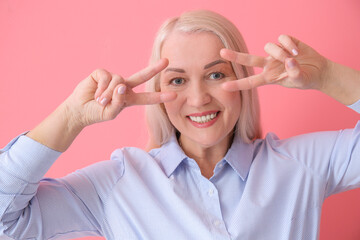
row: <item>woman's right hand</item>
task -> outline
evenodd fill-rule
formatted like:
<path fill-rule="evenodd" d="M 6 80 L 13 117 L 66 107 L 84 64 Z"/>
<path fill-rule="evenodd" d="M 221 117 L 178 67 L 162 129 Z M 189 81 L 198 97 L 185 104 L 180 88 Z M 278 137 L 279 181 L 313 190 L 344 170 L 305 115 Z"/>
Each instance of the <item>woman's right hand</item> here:
<path fill-rule="evenodd" d="M 115 74 L 110 73 L 105 70 L 101 69 L 96 70 L 81 82 L 78 85 L 70 96 L 51 114 L 43 121 L 31 131 L 27 133 L 27 136 L 40 143 L 60 152 L 64 152 L 71 144 L 84 127 L 94 123 L 114 119 L 126 106 L 136 105 L 155 104 L 174 100 L 177 94 L 173 92 L 158 92 L 134 93 L 133 88 L 147 81 L 160 72 L 168 65 L 168 59 L 162 59 L 157 63 L 144 69 L 125 79 Z"/>
<path fill-rule="evenodd" d="M 126 79 L 116 74 L 111 73 L 103 69 L 97 69 L 81 82 L 77 86 L 74 91 L 65 102 L 70 114 L 72 121 L 75 121 L 82 127 L 95 123 L 114 119 L 124 108 L 133 105 L 140 105 L 155 104 L 174 100 L 176 97 L 176 93 L 172 92 L 158 92 L 134 93 L 133 88 L 147 81 L 160 72 L 168 65 L 168 59 L 162 59 L 154 65 L 146 68 L 138 72 Z"/>

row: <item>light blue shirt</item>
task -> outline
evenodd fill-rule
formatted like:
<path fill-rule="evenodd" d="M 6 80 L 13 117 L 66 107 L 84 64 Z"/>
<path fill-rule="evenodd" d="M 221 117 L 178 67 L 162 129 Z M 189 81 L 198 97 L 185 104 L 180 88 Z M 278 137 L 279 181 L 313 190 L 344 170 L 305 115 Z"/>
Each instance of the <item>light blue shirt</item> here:
<path fill-rule="evenodd" d="M 216 165 L 213 176 L 209 179 L 203 177 L 196 162 L 186 156 L 178 144 L 175 136 L 160 148 L 148 152 L 135 148 L 126 148 L 115 150 L 108 161 L 99 162 L 59 179 L 41 179 L 60 154 L 25 136 L 18 137 L 7 145 L 0 155 L 0 238 L 6 235 L 13 239 L 66 239 L 84 236 L 103 236 L 110 240 L 117 239 L 148 239 L 152 240 L 169 239 L 191 239 L 198 240 L 207 239 L 278 240 L 317 239 L 322 205 L 325 198 L 331 195 L 360 186 L 360 121 L 355 128 L 340 131 L 311 133 L 283 140 L 279 140 L 274 134 L 268 134 L 265 139 L 259 139 L 250 144 L 243 143 L 237 135 L 225 158 Z"/>

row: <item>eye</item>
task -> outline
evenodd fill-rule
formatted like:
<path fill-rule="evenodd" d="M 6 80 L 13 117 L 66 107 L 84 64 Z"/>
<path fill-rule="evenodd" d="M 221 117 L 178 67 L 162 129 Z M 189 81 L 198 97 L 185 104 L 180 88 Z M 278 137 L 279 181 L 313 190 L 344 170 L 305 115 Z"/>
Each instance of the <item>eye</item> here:
<path fill-rule="evenodd" d="M 225 76 L 223 73 L 219 72 L 214 72 L 213 74 L 212 72 L 209 76 L 210 79 L 214 79 L 215 80 L 224 78 Z"/>
<path fill-rule="evenodd" d="M 175 78 L 171 80 L 170 83 L 174 85 L 179 85 L 183 84 L 185 80 L 182 78 Z"/>

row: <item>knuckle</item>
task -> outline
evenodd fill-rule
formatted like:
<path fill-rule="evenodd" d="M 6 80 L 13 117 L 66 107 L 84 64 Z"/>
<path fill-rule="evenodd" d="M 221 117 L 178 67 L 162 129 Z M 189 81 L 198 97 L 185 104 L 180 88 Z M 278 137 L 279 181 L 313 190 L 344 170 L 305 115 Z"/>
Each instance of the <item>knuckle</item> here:
<path fill-rule="evenodd" d="M 91 75 L 96 76 L 98 72 L 102 70 L 102 69 L 101 69 L 98 68 L 94 70 L 91 74 Z"/>
<path fill-rule="evenodd" d="M 123 77 L 117 74 L 113 74 L 112 76 L 112 80 L 113 80 L 119 83 L 124 82 L 124 81 Z"/>
<path fill-rule="evenodd" d="M 107 71 L 103 69 L 98 69 L 96 70 L 95 71 L 95 75 L 99 81 L 100 82 L 106 82 L 110 80 L 111 78 L 111 74 Z"/>
<path fill-rule="evenodd" d="M 105 74 L 108 74 L 108 71 L 104 69 L 100 68 L 96 68 L 98 69 L 94 70 L 94 74 L 98 76 L 101 76 Z"/>

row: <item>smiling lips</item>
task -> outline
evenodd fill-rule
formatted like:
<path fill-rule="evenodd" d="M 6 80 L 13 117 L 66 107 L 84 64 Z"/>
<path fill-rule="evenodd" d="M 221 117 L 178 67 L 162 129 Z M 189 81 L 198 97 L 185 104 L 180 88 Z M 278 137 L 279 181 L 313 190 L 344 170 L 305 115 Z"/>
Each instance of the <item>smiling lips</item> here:
<path fill-rule="evenodd" d="M 210 112 L 206 112 L 193 114 L 188 115 L 187 117 L 189 120 L 195 127 L 202 128 L 208 127 L 214 124 L 218 118 L 220 112 L 218 111 L 208 111 Z"/>

